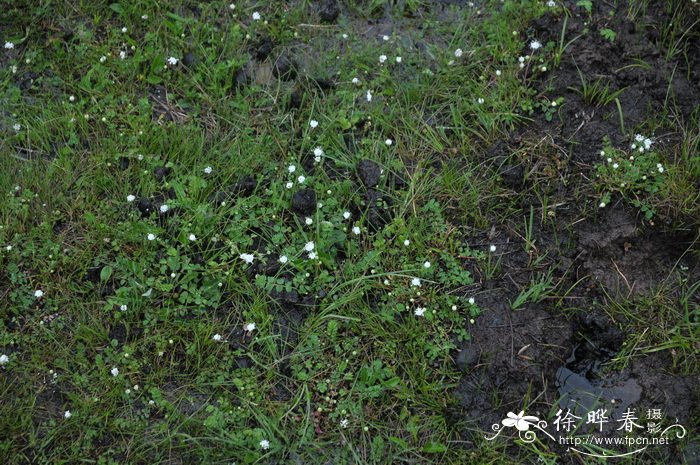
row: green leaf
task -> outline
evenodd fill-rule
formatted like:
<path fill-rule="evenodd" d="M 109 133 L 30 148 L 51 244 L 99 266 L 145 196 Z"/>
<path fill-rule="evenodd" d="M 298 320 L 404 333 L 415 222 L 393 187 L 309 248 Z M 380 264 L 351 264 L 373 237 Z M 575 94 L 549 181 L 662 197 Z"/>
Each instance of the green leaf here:
<path fill-rule="evenodd" d="M 100 273 L 100 280 L 104 282 L 108 280 L 111 276 L 113 272 L 113 268 L 110 266 L 107 266 L 103 267 Z"/>
<path fill-rule="evenodd" d="M 422 449 L 423 452 L 430 453 L 443 453 L 447 451 L 447 446 L 443 444 L 430 442 L 425 445 Z"/>

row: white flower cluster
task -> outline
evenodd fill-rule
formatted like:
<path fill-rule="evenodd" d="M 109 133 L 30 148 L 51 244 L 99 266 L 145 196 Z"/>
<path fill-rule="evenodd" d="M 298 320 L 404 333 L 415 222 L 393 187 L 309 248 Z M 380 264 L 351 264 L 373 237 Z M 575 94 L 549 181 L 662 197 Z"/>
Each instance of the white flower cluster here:
<path fill-rule="evenodd" d="M 635 142 L 631 144 L 631 150 L 637 150 L 642 153 L 650 149 L 653 143 L 653 140 L 644 136 L 640 134 L 635 134 Z"/>

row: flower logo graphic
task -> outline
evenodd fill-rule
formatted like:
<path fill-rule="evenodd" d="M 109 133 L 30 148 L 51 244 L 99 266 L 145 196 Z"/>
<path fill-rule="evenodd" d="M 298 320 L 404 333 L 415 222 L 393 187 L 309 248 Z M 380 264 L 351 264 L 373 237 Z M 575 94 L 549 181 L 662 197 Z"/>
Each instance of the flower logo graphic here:
<path fill-rule="evenodd" d="M 502 422 L 503 426 L 510 427 L 514 426 L 520 431 L 528 431 L 530 426 L 531 425 L 535 425 L 539 422 L 539 418 L 535 416 L 528 416 L 524 415 L 525 411 L 522 411 L 517 415 L 512 412 L 507 412 L 507 418 L 503 419 Z"/>

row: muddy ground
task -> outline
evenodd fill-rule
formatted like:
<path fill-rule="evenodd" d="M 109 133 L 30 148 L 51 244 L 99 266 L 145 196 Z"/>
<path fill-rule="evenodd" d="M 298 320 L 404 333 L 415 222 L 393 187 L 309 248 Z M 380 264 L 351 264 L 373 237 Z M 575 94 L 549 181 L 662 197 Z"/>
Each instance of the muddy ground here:
<path fill-rule="evenodd" d="M 521 127 L 506 141 L 491 146 L 488 156 L 498 159 L 542 143 L 560 152 L 559 174 L 572 182 L 556 191 L 557 227 L 535 233 L 539 255 L 548 254 L 564 289 L 574 288 L 563 305 L 578 311 L 563 312 L 553 299 L 511 310 L 509 303 L 530 280 L 529 257 L 516 230 L 523 225 L 497 225 L 492 239 L 505 254 L 502 279 L 482 282 L 481 305 L 486 309 L 470 329 L 473 339 L 456 355 L 456 363 L 464 375 L 455 392 L 463 414 L 471 418 L 480 429 L 487 431 L 510 411 L 545 417 L 560 408 L 583 409 L 593 401 L 587 398 L 587 392 L 604 399 L 600 405 L 610 409 L 611 418 L 619 419 L 627 407 L 643 411 L 650 408 L 661 408 L 667 417 L 692 429 L 700 413 L 698 375 L 684 376 L 674 369 L 674 355 L 670 350 L 631 358 L 628 365 L 620 371 L 608 367 L 628 336 L 601 310 L 607 301 L 650 295 L 679 269 L 687 267 L 689 280 L 697 280 L 700 275 L 697 253 L 697 218 L 679 232 L 670 227 L 682 218 L 662 217 L 654 224 L 645 221 L 622 203 L 587 215 L 571 202 L 577 183 L 585 182 L 606 135 L 617 145 L 625 144 L 615 104 L 600 108 L 590 107 L 573 88 L 580 86 L 580 75 L 604 79 L 614 89 L 626 88 L 619 98 L 626 127 L 634 127 L 661 110 L 670 98 L 677 121 L 687 121 L 700 101 L 700 52 L 688 60 L 668 63 L 656 44 L 659 24 L 670 21 L 659 2 L 648 9 L 643 30 L 619 12 L 609 17 L 610 5 L 595 1 L 591 20 L 584 13 L 570 17 L 564 30 L 568 41 L 586 28 L 609 27 L 619 32 L 614 44 L 595 33 L 573 42 L 564 54 L 560 68 L 538 83 L 540 93 L 565 97 L 566 103 L 554 125 L 541 117 Z M 699 463 L 697 443 L 691 441 L 687 447 L 671 447 L 657 453 L 650 463 Z M 531 25 L 533 36 L 543 41 L 560 41 L 564 18 L 548 14 Z M 521 165 L 507 165 L 502 178 L 516 190 L 524 187 L 521 175 L 533 167 L 526 162 Z M 622 68 L 632 58 L 641 58 L 652 65 L 650 69 Z M 564 463 L 583 463 L 580 458 L 564 453 L 567 446 L 555 447 Z M 671 144 L 679 138 L 678 129 L 669 127 L 660 144 Z M 576 12 L 575 2 L 564 2 Z M 488 244 L 486 237 L 474 240 Z"/>

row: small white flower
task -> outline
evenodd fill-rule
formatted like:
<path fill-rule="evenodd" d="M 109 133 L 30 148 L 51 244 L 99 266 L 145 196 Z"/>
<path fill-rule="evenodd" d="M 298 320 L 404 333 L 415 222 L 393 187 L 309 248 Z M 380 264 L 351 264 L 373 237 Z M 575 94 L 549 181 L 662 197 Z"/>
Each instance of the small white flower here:
<path fill-rule="evenodd" d="M 169 210 L 169 206 L 166 204 L 162 204 L 159 209 L 161 213 L 165 213 Z"/>
<path fill-rule="evenodd" d="M 319 157 L 319 158 L 324 155 L 324 152 L 322 148 L 320 147 L 316 147 L 313 152 L 315 157 Z"/>
<path fill-rule="evenodd" d="M 343 214 L 344 219 L 349 219 L 351 217 L 351 213 L 349 211 L 345 211 Z"/>
<path fill-rule="evenodd" d="M 10 49 L 14 49 L 15 46 L 13 42 L 8 41 L 4 43 L 4 48 L 9 50 Z"/>
<path fill-rule="evenodd" d="M 70 95 L 68 99 L 70 102 L 74 102 L 75 101 L 75 97 L 74 95 Z"/>
<path fill-rule="evenodd" d="M 391 146 L 393 144 L 393 140 L 388 138 L 388 139 L 385 140 L 385 144 L 388 146 Z"/>
<path fill-rule="evenodd" d="M 293 186 L 293 182 L 287 182 L 285 186 L 287 189 L 291 189 Z"/>
<path fill-rule="evenodd" d="M 197 239 L 195 234 L 191 233 L 188 237 L 189 241 L 193 241 L 192 242 L 196 241 L 196 239 Z"/>
<path fill-rule="evenodd" d="M 423 307 L 417 307 L 414 311 L 414 315 L 416 316 L 420 316 L 420 317 L 424 316 L 425 310 L 427 310 Z"/>
<path fill-rule="evenodd" d="M 554 0 L 550 0 L 547 2 L 547 6 L 550 7 L 554 7 L 556 6 L 556 2 Z"/>
<path fill-rule="evenodd" d="M 313 223 L 313 219 L 309 217 L 306 217 L 305 220 L 305 224 L 308 225 L 312 225 Z"/>
<path fill-rule="evenodd" d="M 284 264 L 288 262 L 288 257 L 284 255 L 282 256 L 280 256 L 278 261 L 282 264 Z"/>
<path fill-rule="evenodd" d="M 312 120 L 314 119 L 310 120 L 309 125 L 312 129 L 317 128 L 319 124 L 317 120 Z"/>
<path fill-rule="evenodd" d="M 247 324 L 246 324 L 244 329 L 248 332 L 251 332 L 255 330 L 256 328 L 256 323 L 252 322 Z"/>
<path fill-rule="evenodd" d="M 148 15 L 147 14 L 143 14 L 141 17 L 142 20 L 146 20 L 148 19 Z"/>
<path fill-rule="evenodd" d="M 423 267 L 427 269 L 431 267 L 431 263 L 429 261 L 425 261 L 423 264 Z"/>
<path fill-rule="evenodd" d="M 484 104 L 485 101 L 483 97 L 482 99 L 481 97 L 477 99 L 478 104 Z"/>
<path fill-rule="evenodd" d="M 17 132 L 19 132 L 21 129 L 21 125 L 19 123 L 15 123 L 13 126 L 13 129 Z"/>
<path fill-rule="evenodd" d="M 370 102 L 372 101 L 372 94 L 370 90 L 367 90 L 366 97 L 367 101 Z"/>
<path fill-rule="evenodd" d="M 396 63 L 400 63 L 402 62 L 402 58 L 401 56 L 397 56 L 395 59 Z"/>
<path fill-rule="evenodd" d="M 540 49 L 542 46 L 541 42 L 540 42 L 537 40 L 533 40 L 532 42 L 531 40 L 529 47 L 534 51 Z"/>
<path fill-rule="evenodd" d="M 294 165 L 290 165 L 288 168 L 288 172 L 290 173 L 294 173 L 296 170 L 296 166 Z"/>
<path fill-rule="evenodd" d="M 403 242 L 404 246 L 409 246 L 410 244 L 410 240 L 406 239 Z"/>
<path fill-rule="evenodd" d="M 310 252 L 314 250 L 315 246 L 314 242 L 312 241 L 305 243 L 304 249 L 305 251 Z"/>
<path fill-rule="evenodd" d="M 156 235 L 152 233 L 150 233 L 147 235 L 147 239 L 150 241 L 152 241 L 156 239 Z"/>
<path fill-rule="evenodd" d="M 107 57 L 105 56 L 101 56 L 99 60 L 101 62 L 99 63 L 104 63 L 107 59 Z"/>
<path fill-rule="evenodd" d="M 120 311 L 124 312 L 128 310 L 128 306 L 126 304 L 122 304 L 121 306 L 120 304 Z"/>
<path fill-rule="evenodd" d="M 604 208 L 606 206 L 605 202 L 601 202 L 599 205 L 599 208 Z"/>
<path fill-rule="evenodd" d="M 389 41 L 390 37 L 387 35 L 383 35 L 382 38 L 385 41 Z"/>
<path fill-rule="evenodd" d="M 491 244 L 489 248 L 490 252 L 495 252 L 497 248 L 496 245 Z"/>
<path fill-rule="evenodd" d="M 347 419 L 342 419 L 340 422 L 340 426 L 343 428 L 347 428 L 349 424 L 349 420 Z"/>
<path fill-rule="evenodd" d="M 305 182 L 305 176 L 301 175 L 297 178 L 297 182 L 301 184 Z"/>
<path fill-rule="evenodd" d="M 118 376 L 119 374 L 119 369 L 117 367 L 113 367 L 110 371 L 111 375 L 114 377 Z"/>
<path fill-rule="evenodd" d="M 664 168 L 663 167 L 659 167 L 657 168 L 659 173 L 663 173 L 664 172 Z"/>
<path fill-rule="evenodd" d="M 474 305 L 475 303 L 475 299 L 472 297 L 471 296 L 468 300 L 468 302 L 470 305 Z"/>
<path fill-rule="evenodd" d="M 387 59 L 387 56 L 385 55 L 380 55 L 379 57 L 379 61 L 380 63 L 384 63 Z"/>
<path fill-rule="evenodd" d="M 256 21 L 260 20 L 261 18 L 261 17 L 260 13 L 256 11 L 257 12 L 253 12 L 252 17 L 253 20 Z"/>
<path fill-rule="evenodd" d="M 496 76 L 501 76 L 502 73 L 501 70 L 496 70 L 495 72 Z"/>
<path fill-rule="evenodd" d="M 238 257 L 241 259 L 246 263 L 249 264 L 253 263 L 254 259 L 254 255 L 253 254 L 243 253 Z"/>
<path fill-rule="evenodd" d="M 220 334 L 216 333 L 218 334 L 213 335 L 212 339 L 218 342 L 222 340 L 223 338 Z"/>
<path fill-rule="evenodd" d="M 37 290 L 34 292 L 34 296 L 37 298 L 39 298 L 43 297 L 44 293 L 42 290 Z"/>
<path fill-rule="evenodd" d="M 362 232 L 361 231 L 360 227 L 356 226 L 355 225 L 352 229 L 353 234 L 358 235 Z"/>
<path fill-rule="evenodd" d="M 356 77 L 354 77 L 351 81 L 352 83 L 356 85 L 360 84 L 360 80 Z"/>
<path fill-rule="evenodd" d="M 315 260 L 317 257 L 317 253 L 315 252 L 311 252 L 308 254 L 308 258 L 312 260 Z"/>
<path fill-rule="evenodd" d="M 208 166 L 204 168 L 203 171 L 205 174 L 211 174 L 213 170 L 211 166 Z"/>
<path fill-rule="evenodd" d="M 70 410 L 66 410 L 64 413 L 64 418 L 66 419 L 70 419 L 72 416 L 72 414 Z"/>
<path fill-rule="evenodd" d="M 167 59 L 167 63 L 172 66 L 174 66 L 178 64 L 179 60 L 178 58 L 171 56 L 168 58 Z"/>
<path fill-rule="evenodd" d="M 463 54 L 463 52 L 461 48 L 457 48 L 454 52 L 454 56 L 457 58 L 460 58 Z"/>
<path fill-rule="evenodd" d="M 5 250 L 9 252 L 10 251 L 11 251 L 13 247 L 11 246 L 13 245 L 7 245 L 5 248 Z"/>
<path fill-rule="evenodd" d="M 525 60 L 526 59 L 522 56 L 521 55 L 518 59 L 518 61 L 520 64 L 524 64 Z"/>
<path fill-rule="evenodd" d="M 229 8 L 230 10 L 234 10 L 236 7 L 234 3 L 230 3 L 232 4 L 229 4 Z"/>
<path fill-rule="evenodd" d="M 638 142 L 643 142 L 645 137 L 640 134 L 635 134 L 635 140 Z"/>
<path fill-rule="evenodd" d="M 268 450 L 270 446 L 270 442 L 268 440 L 264 439 L 262 440 L 261 440 L 259 444 L 262 449 L 264 450 Z"/>
<path fill-rule="evenodd" d="M 2 354 L 1 356 L 0 354 L 0 366 L 7 364 L 9 362 L 9 358 L 6 354 Z"/>
<path fill-rule="evenodd" d="M 417 277 L 413 277 L 411 281 L 411 285 L 414 287 L 420 287 L 421 285 L 421 280 Z"/>
<path fill-rule="evenodd" d="M 123 33 L 125 33 L 129 30 L 125 27 L 122 27 L 121 32 Z"/>
<path fill-rule="evenodd" d="M 613 169 L 617 169 L 619 166 L 619 164 L 617 163 L 615 163 L 612 165 Z"/>

